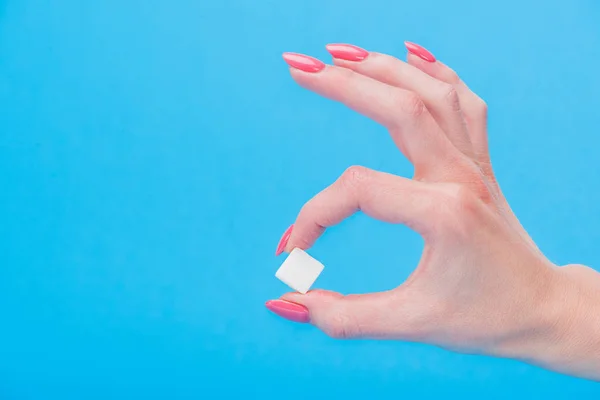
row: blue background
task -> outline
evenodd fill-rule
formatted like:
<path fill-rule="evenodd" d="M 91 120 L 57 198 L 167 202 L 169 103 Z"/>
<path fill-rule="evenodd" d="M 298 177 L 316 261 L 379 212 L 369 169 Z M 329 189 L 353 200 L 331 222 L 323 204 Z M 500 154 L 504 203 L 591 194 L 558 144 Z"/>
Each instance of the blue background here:
<path fill-rule="evenodd" d="M 0 399 L 42 399 L 221 398 L 233 395 L 262 398 L 411 398 L 448 397 L 479 398 L 600 396 L 600 386 L 508 360 L 454 354 L 425 345 L 370 341 L 333 341 L 312 327 L 290 323 L 269 313 L 262 304 L 287 290 L 273 275 L 282 259 L 272 256 L 280 235 L 294 219 L 302 204 L 354 163 L 410 177 L 411 168 L 379 125 L 294 85 L 280 56 L 283 51 L 304 52 L 329 61 L 324 44 L 342 41 L 405 58 L 404 39 L 421 43 L 457 71 L 490 105 L 490 144 L 497 175 L 512 206 L 543 251 L 557 264 L 577 262 L 599 267 L 599 175 L 600 5 L 594 1 L 330 1 L 138 0 L 69 1 L 0 0 Z M 422 239 L 404 227 L 386 225 L 359 215 L 328 231 L 311 252 L 328 265 L 317 286 L 349 293 L 387 289 L 406 278 L 419 259 Z"/>

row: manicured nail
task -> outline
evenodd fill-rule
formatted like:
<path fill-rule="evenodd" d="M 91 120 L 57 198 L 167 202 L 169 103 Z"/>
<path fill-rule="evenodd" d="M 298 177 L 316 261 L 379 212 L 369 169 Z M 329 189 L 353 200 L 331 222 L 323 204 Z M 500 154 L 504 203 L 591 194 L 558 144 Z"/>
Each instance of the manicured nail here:
<path fill-rule="evenodd" d="M 295 53 L 284 53 L 283 57 L 287 64 L 294 68 L 298 69 L 305 72 L 314 73 L 321 71 L 325 68 L 325 64 L 319 60 L 315 58 L 301 54 Z"/>
<path fill-rule="evenodd" d="M 325 47 L 331 55 L 335 58 L 350 61 L 361 61 L 368 57 L 369 53 L 365 50 L 359 47 L 349 44 L 329 44 Z"/>
<path fill-rule="evenodd" d="M 436 59 L 433 54 L 426 49 L 419 45 L 411 42 L 406 41 L 405 44 L 406 47 L 409 52 L 417 56 L 426 61 L 430 62 L 434 62 L 437 60 Z"/>
<path fill-rule="evenodd" d="M 294 226 L 292 223 L 292 225 L 288 227 L 282 236 L 277 247 L 275 255 L 277 256 L 283 253 L 284 250 L 291 235 Z"/>
<path fill-rule="evenodd" d="M 310 321 L 308 309 L 302 305 L 290 302 L 283 300 L 271 300 L 266 302 L 265 307 L 279 316 L 292 321 L 300 323 L 307 323 Z"/>

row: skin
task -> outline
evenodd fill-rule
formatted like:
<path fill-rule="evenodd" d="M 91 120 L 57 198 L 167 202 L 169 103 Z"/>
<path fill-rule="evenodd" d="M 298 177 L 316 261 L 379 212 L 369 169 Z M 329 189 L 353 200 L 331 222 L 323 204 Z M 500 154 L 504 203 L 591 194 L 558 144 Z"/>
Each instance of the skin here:
<path fill-rule="evenodd" d="M 387 292 L 353 295 L 317 290 L 305 294 L 287 293 L 281 299 L 303 305 L 309 310 L 311 323 L 334 338 L 373 338 L 424 342 L 460 352 L 515 358 L 556 371 L 600 381 L 600 274 L 582 265 L 556 266 L 543 255 L 512 212 L 494 176 L 487 145 L 487 105 L 463 83 L 454 71 L 440 62 L 427 62 L 410 53 L 406 62 L 384 54 L 370 53 L 366 59 L 356 62 L 333 59 L 335 63 L 314 74 L 290 68 L 293 79 L 304 88 L 341 103 L 385 126 L 399 149 L 414 165 L 415 175 L 410 179 L 356 166 L 348 168 L 340 178 L 305 204 L 298 216 L 285 250 L 309 248 L 327 227 L 333 226 L 359 210 L 378 220 L 407 225 L 422 235 L 425 245 L 420 262 L 408 280 Z"/>

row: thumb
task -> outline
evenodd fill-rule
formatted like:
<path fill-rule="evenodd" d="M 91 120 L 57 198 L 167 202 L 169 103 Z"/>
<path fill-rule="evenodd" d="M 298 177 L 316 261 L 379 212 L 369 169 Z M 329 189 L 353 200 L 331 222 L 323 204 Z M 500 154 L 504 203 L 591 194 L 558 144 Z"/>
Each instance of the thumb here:
<path fill-rule="evenodd" d="M 394 319 L 393 303 L 395 297 L 393 291 L 376 293 L 344 296 L 340 293 L 322 290 L 313 290 L 306 294 L 294 293 L 286 293 L 281 299 L 268 301 L 266 306 L 275 313 L 285 318 L 298 322 L 310 322 L 331 337 L 340 339 L 351 338 L 385 338 L 392 335 L 391 328 L 395 324 L 390 320 Z"/>

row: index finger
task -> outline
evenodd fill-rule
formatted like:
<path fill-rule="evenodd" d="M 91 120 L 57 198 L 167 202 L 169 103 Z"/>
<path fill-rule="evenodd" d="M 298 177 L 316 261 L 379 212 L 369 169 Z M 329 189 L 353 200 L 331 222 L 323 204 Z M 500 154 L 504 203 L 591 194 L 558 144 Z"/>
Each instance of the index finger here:
<path fill-rule="evenodd" d="M 434 219 L 431 209 L 435 204 L 433 193 L 436 189 L 430 184 L 408 179 L 362 167 L 353 166 L 346 170 L 338 180 L 307 202 L 301 209 L 284 250 L 288 252 L 295 248 L 307 249 L 312 246 L 326 228 L 339 223 L 359 210 L 376 219 L 387 222 L 405 224 L 425 236 L 433 225 Z"/>

